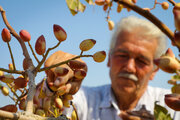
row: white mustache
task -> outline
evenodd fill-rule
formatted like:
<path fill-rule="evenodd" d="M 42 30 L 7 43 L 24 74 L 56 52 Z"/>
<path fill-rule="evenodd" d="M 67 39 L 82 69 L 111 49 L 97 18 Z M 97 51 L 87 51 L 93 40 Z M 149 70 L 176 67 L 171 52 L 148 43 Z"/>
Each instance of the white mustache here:
<path fill-rule="evenodd" d="M 120 73 L 119 72 L 118 77 L 122 77 L 130 79 L 136 82 L 138 81 L 138 77 L 136 75 L 128 73 Z"/>

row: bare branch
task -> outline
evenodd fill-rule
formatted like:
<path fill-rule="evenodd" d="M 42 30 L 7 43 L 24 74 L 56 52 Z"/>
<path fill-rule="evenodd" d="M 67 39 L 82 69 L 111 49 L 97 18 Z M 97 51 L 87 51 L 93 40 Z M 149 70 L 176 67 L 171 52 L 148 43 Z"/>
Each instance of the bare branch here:
<path fill-rule="evenodd" d="M 0 115 L 1 117 L 0 118 L 6 118 L 18 120 L 19 116 L 18 114 L 4 111 L 2 110 L 0 110 Z"/>
<path fill-rule="evenodd" d="M 174 7 L 176 3 L 176 2 L 172 0 L 168 0 Z"/>
<path fill-rule="evenodd" d="M 61 42 L 58 42 L 54 47 L 50 48 L 47 49 L 49 50 L 47 50 L 45 55 L 44 55 L 42 60 L 41 61 L 35 69 L 36 71 L 41 72 L 39 70 L 42 65 L 45 61 L 50 51 L 56 48 L 60 45 Z"/>
<path fill-rule="evenodd" d="M 71 104 L 76 114 L 77 118 L 77 120 L 79 120 L 79 119 L 78 115 L 77 110 L 73 102 L 71 100 Z"/>
<path fill-rule="evenodd" d="M 15 64 L 12 52 L 9 42 L 7 42 L 7 43 L 9 50 L 12 62 L 13 66 L 13 69 L 16 70 Z"/>
<path fill-rule="evenodd" d="M 35 69 L 33 68 L 29 68 L 27 71 L 28 76 L 29 78 L 29 82 L 28 83 L 29 87 L 27 99 L 26 102 L 27 100 L 26 110 L 27 112 L 32 113 L 33 113 L 33 98 L 35 94 L 36 90 L 35 79 L 36 74 L 35 76 L 36 73 L 31 72 Z"/>
<path fill-rule="evenodd" d="M 18 95 L 16 93 L 13 89 L 13 87 L 9 84 L 6 85 L 10 88 L 10 89 L 13 94 L 14 95 L 15 95 L 18 100 Z"/>
<path fill-rule="evenodd" d="M 12 28 L 7 19 L 6 16 L 5 12 L 1 6 L 0 7 L 0 11 L 5 24 L 10 31 L 10 32 L 19 42 L 21 46 L 23 51 L 23 55 L 27 58 L 30 59 L 30 57 L 24 42 L 23 41 L 13 28 Z M 32 59 L 31 62 L 32 64 Z"/>
<path fill-rule="evenodd" d="M 45 67 L 38 70 L 37 72 L 39 72 L 51 69 L 52 68 L 65 64 L 67 64 L 70 60 L 74 60 L 82 57 L 92 57 L 92 55 L 81 55 L 74 57 L 68 60 L 55 64 L 48 67 Z"/>
<path fill-rule="evenodd" d="M 29 41 L 28 40 L 28 44 L 31 50 L 34 57 L 38 63 L 39 64 L 40 63 L 32 47 Z"/>
<path fill-rule="evenodd" d="M 24 73 L 24 71 L 14 70 L 10 70 L 2 68 L 0 68 L 0 70 L 8 73 L 20 74 L 23 75 Z"/>
<path fill-rule="evenodd" d="M 35 80 L 36 72 L 35 70 L 34 72 L 34 66 L 32 60 L 29 55 L 28 51 L 24 42 L 16 32 L 11 26 L 8 21 L 6 17 L 6 16 L 5 12 L 1 6 L 0 7 L 0 11 L 4 22 L 7 27 L 10 31 L 11 34 L 17 39 L 21 46 L 23 53 L 24 56 L 26 56 L 24 57 L 28 59 L 28 66 L 30 66 L 28 70 L 27 69 L 27 73 L 29 78 L 29 89 L 27 97 L 27 106 L 26 108 L 27 112 L 32 113 L 33 111 L 33 99 L 35 92 L 35 87 L 36 89 L 34 78 Z M 13 72 L 15 72 L 14 70 Z"/>
<path fill-rule="evenodd" d="M 120 3 L 118 4 L 122 4 L 130 8 L 139 14 L 143 16 L 149 20 L 159 28 L 162 32 L 168 36 L 171 41 L 173 41 L 174 33 L 163 23 L 157 18 L 152 14 L 146 10 L 144 10 L 136 5 L 126 0 L 115 0 L 113 1 Z"/>
<path fill-rule="evenodd" d="M 154 4 L 153 8 L 150 8 L 150 10 L 155 9 L 156 8 L 157 0 L 155 0 L 154 3 Z"/>
<path fill-rule="evenodd" d="M 1 115 L 0 119 L 3 118 L 17 120 L 68 120 L 65 115 L 59 116 L 58 118 L 48 117 L 42 117 L 38 115 L 32 114 L 28 114 L 28 116 L 26 112 L 13 113 L 9 112 L 8 112 L 1 110 L 0 111 L 0 117 Z"/>

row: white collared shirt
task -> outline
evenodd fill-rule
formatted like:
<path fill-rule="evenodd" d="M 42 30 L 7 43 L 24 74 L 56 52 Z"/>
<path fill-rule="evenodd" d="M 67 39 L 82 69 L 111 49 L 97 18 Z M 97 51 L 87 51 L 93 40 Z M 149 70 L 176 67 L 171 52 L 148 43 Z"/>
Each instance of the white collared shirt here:
<path fill-rule="evenodd" d="M 119 108 L 118 107 L 117 103 L 111 90 L 111 86 L 109 85 L 103 85 L 105 86 L 95 87 L 82 87 L 74 96 L 73 102 L 75 105 L 76 106 L 79 118 L 79 120 L 122 120 L 119 116 L 119 115 L 121 112 Z M 145 105 L 147 110 L 148 110 L 153 114 L 154 107 L 154 103 L 155 101 L 159 101 L 159 104 L 166 107 L 171 114 L 172 118 L 173 117 L 175 112 L 167 107 L 164 102 L 164 95 L 170 93 L 170 91 L 165 89 L 151 87 L 149 85 L 146 91 L 142 97 L 140 99 L 137 105 L 134 109 L 134 110 L 138 110 L 143 106 L 141 105 Z M 180 112 L 176 112 L 174 120 L 180 120 Z M 69 117 L 72 110 L 68 108 L 65 112 L 67 115 L 67 112 Z"/>

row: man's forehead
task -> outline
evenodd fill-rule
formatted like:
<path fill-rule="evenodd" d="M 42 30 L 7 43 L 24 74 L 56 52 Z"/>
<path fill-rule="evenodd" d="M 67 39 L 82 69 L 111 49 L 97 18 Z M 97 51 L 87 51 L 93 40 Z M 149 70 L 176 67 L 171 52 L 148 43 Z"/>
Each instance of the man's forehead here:
<path fill-rule="evenodd" d="M 132 32 L 126 31 L 121 31 L 118 36 L 116 40 L 115 48 L 116 47 L 117 47 L 121 46 L 125 44 L 128 46 L 131 44 L 131 45 L 135 46 L 139 46 L 140 49 L 140 47 L 144 48 L 142 47 L 146 48 L 146 47 L 149 49 L 157 49 L 158 40 L 152 36 L 146 35 L 142 33 L 143 34 L 138 33 L 138 31 L 130 31 Z M 150 48 L 148 48 L 149 46 Z"/>

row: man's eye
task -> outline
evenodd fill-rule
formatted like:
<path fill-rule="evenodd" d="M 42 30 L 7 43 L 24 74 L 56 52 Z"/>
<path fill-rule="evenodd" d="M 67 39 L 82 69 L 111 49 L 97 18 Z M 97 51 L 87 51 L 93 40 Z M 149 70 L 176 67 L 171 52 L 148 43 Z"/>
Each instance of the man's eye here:
<path fill-rule="evenodd" d="M 138 62 L 144 65 L 148 65 L 149 63 L 146 61 L 141 59 L 137 59 Z"/>

